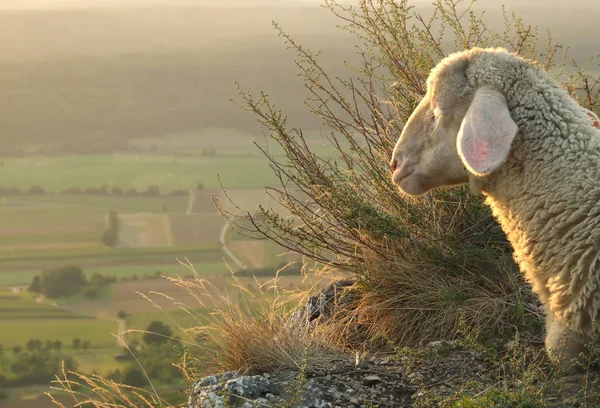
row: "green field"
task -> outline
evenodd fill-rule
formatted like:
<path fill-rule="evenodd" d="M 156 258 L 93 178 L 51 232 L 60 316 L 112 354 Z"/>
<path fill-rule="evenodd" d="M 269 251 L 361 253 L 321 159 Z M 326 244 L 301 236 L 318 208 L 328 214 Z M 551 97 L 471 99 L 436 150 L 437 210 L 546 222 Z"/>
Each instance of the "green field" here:
<path fill-rule="evenodd" d="M 40 230 L 48 227 L 63 226 L 70 226 L 103 227 L 105 218 L 110 208 L 79 207 L 77 206 L 47 206 L 41 207 L 32 202 L 20 198 L 6 197 L 0 197 L 0 223 L 3 229 L 14 228 L 18 228 L 22 229 L 26 227 L 36 228 Z M 0 231 L 1 235 L 6 233 L 4 231 Z"/>
<path fill-rule="evenodd" d="M 52 340 L 61 340 L 64 346 L 68 348 L 74 338 L 91 341 L 92 347 L 111 347 L 115 344 L 115 340 L 111 333 L 117 332 L 117 322 L 109 320 L 100 320 L 46 304 L 37 303 L 31 294 L 25 293 L 13 293 L 9 291 L 0 291 L 0 324 L 2 328 L 0 332 L 0 343 L 9 348 L 18 345 L 24 346 L 29 339 Z"/>
<path fill-rule="evenodd" d="M 105 256 L 83 256 L 77 257 L 73 253 L 71 257 L 35 258 L 25 258 L 26 270 L 22 266 L 24 261 L 18 262 L 4 263 L 0 271 L 0 287 L 24 285 L 30 284 L 34 276 L 39 274 L 43 268 L 62 266 L 68 263 L 73 263 L 82 267 L 88 276 L 97 271 L 103 274 L 114 276 L 118 278 L 129 277 L 136 273 L 140 277 L 146 274 L 152 274 L 159 271 L 168 276 L 183 276 L 193 274 L 185 267 L 178 263 L 177 258 L 185 263 L 185 258 L 190 258 L 199 273 L 207 273 L 212 272 L 219 273 L 228 271 L 226 264 L 222 261 L 216 261 L 224 256 L 219 249 L 203 251 L 191 249 L 186 251 L 175 247 L 179 251 L 147 252 L 134 250 L 109 252 L 102 254 Z M 93 266 L 100 262 L 113 264 L 110 266 Z M 127 265 L 133 260 L 141 265 Z M 209 262 L 200 262 L 205 259 Z"/>
<path fill-rule="evenodd" d="M 217 172 L 226 188 L 251 187 L 259 187 L 278 182 L 264 157 L 223 156 L 205 157 L 180 157 L 172 155 L 149 155 L 116 154 L 111 155 L 46 157 L 6 158 L 2 169 L 1 186 L 14 187 L 25 189 L 37 184 L 50 192 L 58 192 L 72 186 L 78 186 L 82 188 L 106 186 L 117 186 L 123 189 L 134 187 L 139 190 L 144 190 L 150 185 L 157 185 L 164 193 L 172 190 L 193 187 L 200 181 L 207 188 L 220 188 Z"/>
<path fill-rule="evenodd" d="M 57 192 L 75 186 L 83 189 L 105 185 L 142 191 L 150 185 L 157 185 L 165 195 L 159 197 L 71 194 L 0 196 L 0 344 L 8 351 L 8 364 L 17 357 L 10 350 L 17 346 L 25 347 L 30 339 L 61 341 L 63 353 L 75 357 L 80 372 L 106 374 L 127 364 L 114 359 L 121 352 L 114 334 L 123 328 L 116 319 L 120 311 L 127 312 L 127 328 L 143 330 L 155 319 L 164 322 L 185 342 L 194 343 L 194 336 L 185 330 L 205 323 L 209 310 L 203 307 L 206 297 L 198 297 L 164 279 L 143 279 L 158 271 L 167 276 L 189 277 L 194 272 L 177 262 L 189 260 L 199 275 L 218 285 L 219 290 L 232 290 L 226 257 L 219 244 L 219 235 L 225 223 L 210 205 L 210 193 L 221 192 L 217 172 L 228 191 L 243 206 L 256 207 L 264 194 L 262 186 L 278 182 L 262 155 L 248 156 L 248 149 L 235 148 L 234 142 L 230 148 L 218 148 L 218 156 L 201 156 L 202 151 L 184 148 L 177 154 L 122 154 L 93 156 L 6 158 L 2 160 L 0 187 L 17 187 L 23 191 L 34 185 L 39 185 L 49 192 Z M 39 304 L 31 293 L 1 289 L 28 285 L 43 269 L 63 266 L 67 264 L 79 265 L 88 277 L 95 272 L 116 277 L 121 281 L 103 287 L 94 299 L 86 298 L 82 292 L 67 299 L 51 299 Z M 107 214 L 111 209 L 123 215 L 123 233 L 134 234 L 122 245 L 136 248 L 108 248 L 100 240 L 107 227 Z M 188 196 L 171 197 L 166 195 L 174 189 L 195 188 L 200 181 L 208 191 L 193 208 L 198 212 L 191 217 L 185 216 L 189 200 Z M 75 350 L 71 344 L 75 338 L 90 342 L 89 350 Z M 191 314 L 177 308 L 178 304 L 191 307 Z M 142 334 L 128 334 L 128 340 L 141 338 Z M 162 233 L 169 239 L 151 241 Z M 137 292 L 146 293 L 154 303 L 150 302 Z M 122 280 L 136 275 L 138 280 Z"/>
<path fill-rule="evenodd" d="M 181 276 L 188 276 L 194 273 L 185 266 L 180 264 L 174 260 L 172 264 L 156 265 L 121 266 L 91 268 L 85 272 L 90 274 L 96 271 L 106 276 L 116 276 L 118 279 L 135 275 L 142 277 L 145 275 L 152 275 L 158 271 L 163 275 L 172 277 Z M 194 264 L 194 268 L 199 275 L 210 274 L 222 274 L 228 272 L 229 270 L 225 262 L 210 262 Z M 181 259 L 182 263 L 185 260 Z"/>
<path fill-rule="evenodd" d="M 153 321 L 161 321 L 172 329 L 175 336 L 180 336 L 183 342 L 194 342 L 194 333 L 187 330 L 189 329 L 206 325 L 209 312 L 207 309 L 200 309 L 192 310 L 188 312 L 183 310 L 178 309 L 176 310 L 151 312 L 135 314 L 129 317 L 129 325 L 130 329 L 144 330 Z M 142 333 L 132 333 L 132 338 L 142 336 Z"/>
<path fill-rule="evenodd" d="M 109 248 L 105 247 L 91 248 L 72 248 L 45 250 L 34 250 L 13 251 L 10 253 L 0 253 L 0 260 L 4 262 L 0 266 L 0 270 L 6 269 L 7 262 L 20 263 L 33 261 L 40 262 L 55 260 L 68 259 L 74 262 L 88 262 L 94 260 L 118 260 L 122 261 L 127 259 L 146 260 L 168 257 L 173 260 L 186 257 L 196 258 L 201 257 L 221 257 L 221 250 L 215 246 L 195 247 L 137 248 Z"/>
<path fill-rule="evenodd" d="M 31 294 L 25 293 L 15 293 L 7 291 L 0 291 L 0 320 L 4 324 L 7 320 L 22 319 L 85 319 L 86 317 L 76 313 L 54 307 L 49 307 L 47 304 L 37 303 Z"/>
<path fill-rule="evenodd" d="M 57 204 L 61 205 L 63 209 L 71 211 L 75 208 L 80 207 L 85 207 L 84 211 L 91 211 L 95 212 L 102 209 L 101 213 L 104 217 L 109 209 L 125 213 L 131 212 L 172 213 L 182 213 L 186 211 L 189 199 L 187 195 L 174 197 L 167 196 L 155 197 L 119 196 L 105 195 L 65 194 L 58 194 L 56 195 L 28 196 L 14 197 L 6 197 L 4 200 L 6 204 L 13 205 L 25 204 L 23 205 Z M 5 209 L 1 205 L 0 208 Z"/>
<path fill-rule="evenodd" d="M 76 245 L 82 243 L 97 243 L 100 247 L 100 232 L 63 232 L 53 233 L 45 232 L 47 233 L 28 234 L 0 235 L 0 246 L 9 246 L 29 244 L 35 244 L 39 243 L 44 244 L 52 243 L 61 244 L 71 243 Z"/>
<path fill-rule="evenodd" d="M 54 340 L 61 340 L 65 346 L 69 346 L 74 338 L 79 338 L 83 340 L 89 340 L 93 348 L 99 347 L 103 348 L 110 347 L 117 341 L 110 333 L 116 333 L 118 327 L 116 321 L 106 320 L 101 320 L 93 318 L 83 319 L 65 319 L 39 318 L 36 319 L 3 320 L 0 335 L 0 343 L 8 347 L 16 345 L 20 345 L 24 346 L 29 339 Z"/>

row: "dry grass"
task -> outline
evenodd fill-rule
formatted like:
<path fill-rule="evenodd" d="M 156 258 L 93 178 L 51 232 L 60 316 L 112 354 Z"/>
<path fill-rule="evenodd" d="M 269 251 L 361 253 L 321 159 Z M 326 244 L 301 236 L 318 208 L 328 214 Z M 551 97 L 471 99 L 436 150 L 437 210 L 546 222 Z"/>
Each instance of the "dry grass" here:
<path fill-rule="evenodd" d="M 120 384 L 100 376 L 96 375 L 87 375 L 76 373 L 69 371 L 65 371 L 63 366 L 63 377 L 56 379 L 52 388 L 57 390 L 64 391 L 72 397 L 74 402 L 70 407 L 76 408 L 81 407 L 108 408 L 121 408 L 165 407 L 170 405 L 157 394 L 156 390 L 149 391 L 138 388 Z M 68 407 L 48 393 L 47 394 L 52 402 L 57 406 L 61 408 Z M 178 406 L 186 406 L 182 404 Z"/>
<path fill-rule="evenodd" d="M 254 290 L 248 290 L 245 280 L 241 281 L 232 274 L 234 283 L 228 286 L 216 286 L 197 273 L 191 264 L 185 264 L 194 275 L 194 279 L 165 277 L 173 286 L 178 288 L 177 293 L 186 292 L 186 303 L 182 302 L 162 292 L 138 293 L 155 307 L 162 310 L 162 302 L 168 301 L 191 316 L 196 323 L 191 327 L 185 328 L 172 321 L 185 335 L 181 341 L 187 350 L 177 364 L 183 375 L 186 388 L 190 390 L 193 382 L 202 376 L 225 370 L 239 371 L 247 374 L 255 373 L 288 371 L 322 372 L 338 361 L 348 361 L 348 357 L 329 341 L 329 332 L 324 328 L 315 330 L 290 324 L 290 311 L 329 278 L 307 277 L 303 282 L 297 282 L 298 286 L 309 286 L 311 289 L 289 289 L 289 277 L 271 279 L 266 281 L 254 280 Z M 52 389 L 72 395 L 76 407 L 81 406 L 103 408 L 163 407 L 172 406 L 163 401 L 154 388 L 150 391 L 117 383 L 100 376 L 64 371 L 61 377 L 54 380 Z M 120 334 L 137 333 L 148 333 L 143 330 L 132 329 Z M 63 403 L 51 397 L 56 406 L 64 407 Z M 201 307 L 210 310 L 209 314 L 197 312 Z M 196 305 L 190 305 L 189 298 L 195 299 Z M 161 298 L 161 302 L 157 302 L 156 297 Z"/>
<path fill-rule="evenodd" d="M 278 277 L 264 282 L 255 279 L 256 290 L 250 290 L 234 276 L 235 283 L 229 288 L 233 293 L 216 288 L 213 284 L 199 277 L 187 281 L 169 278 L 176 285 L 183 287 L 197 298 L 200 303 L 212 311 L 207 322 L 198 321 L 199 325 L 188 330 L 195 338 L 199 336 L 205 340 L 202 347 L 204 357 L 196 359 L 193 370 L 208 373 L 225 370 L 241 371 L 247 373 L 277 372 L 284 370 L 298 370 L 302 367 L 309 371 L 318 371 L 332 362 L 341 359 L 342 355 L 320 330 L 312 330 L 308 327 L 299 327 L 290 324 L 290 312 L 321 284 L 321 280 L 313 278 L 309 289 L 287 289 L 279 283 L 286 280 Z M 299 287 L 305 286 L 301 282 Z"/>

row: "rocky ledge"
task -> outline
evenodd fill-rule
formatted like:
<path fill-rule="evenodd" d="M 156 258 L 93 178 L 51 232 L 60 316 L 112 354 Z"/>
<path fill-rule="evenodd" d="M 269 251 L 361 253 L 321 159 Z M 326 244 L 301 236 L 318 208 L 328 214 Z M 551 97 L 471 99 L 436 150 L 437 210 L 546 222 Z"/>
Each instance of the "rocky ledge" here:
<path fill-rule="evenodd" d="M 485 384 L 494 384 L 494 378 L 498 373 L 476 352 L 459 346 L 455 342 L 437 341 L 429 344 L 418 355 L 404 356 L 400 354 L 372 357 L 352 362 L 348 361 L 331 367 L 327 373 L 316 375 L 288 372 L 245 376 L 234 372 L 227 372 L 204 378 L 196 382 L 188 404 L 190 408 L 251 407 L 268 407 L 279 406 L 299 408 L 352 407 L 411 407 L 418 401 L 430 401 L 433 405 L 436 398 L 453 396 L 468 380 L 477 380 L 485 389 Z"/>

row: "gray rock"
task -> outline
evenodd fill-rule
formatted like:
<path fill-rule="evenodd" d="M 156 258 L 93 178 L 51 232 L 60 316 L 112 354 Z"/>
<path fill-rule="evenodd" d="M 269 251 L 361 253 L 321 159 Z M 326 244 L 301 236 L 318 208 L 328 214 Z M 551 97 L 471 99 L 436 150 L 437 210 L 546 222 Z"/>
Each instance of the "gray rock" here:
<path fill-rule="evenodd" d="M 270 380 L 262 376 L 257 375 L 255 376 L 245 376 L 232 379 L 227 382 L 225 387 L 230 397 L 231 402 L 236 402 L 237 400 L 244 401 L 250 399 L 257 399 L 269 393 L 274 394 L 275 387 Z"/>
<path fill-rule="evenodd" d="M 349 301 L 343 299 L 343 295 L 348 293 L 347 289 L 355 284 L 355 279 L 350 278 L 348 279 L 340 280 L 333 283 L 321 291 L 316 295 L 309 298 L 304 308 L 294 313 L 291 318 L 291 322 L 302 324 L 308 324 L 317 319 L 325 319 L 329 317 L 333 311 Z"/>
<path fill-rule="evenodd" d="M 330 393 L 326 392 L 314 379 L 308 381 L 305 387 L 305 399 L 301 406 L 308 408 L 329 408 L 333 407 L 332 403 L 328 401 L 330 401 L 333 399 Z"/>
<path fill-rule="evenodd" d="M 363 384 L 366 386 L 372 386 L 381 383 L 382 381 L 381 377 L 380 377 L 376 375 L 368 375 L 370 376 L 366 376 L 363 380 Z"/>
<path fill-rule="evenodd" d="M 286 389 L 279 383 L 261 375 L 249 376 L 241 376 L 229 379 L 234 373 L 228 373 L 215 376 L 206 377 L 196 382 L 193 393 L 188 400 L 188 408 L 241 408 L 268 407 L 282 402 L 285 407 L 287 402 L 291 402 L 294 394 L 293 404 L 289 407 L 298 408 L 333 408 L 331 393 L 325 391 L 313 378 L 304 384 L 298 384 L 301 390 L 290 387 Z"/>

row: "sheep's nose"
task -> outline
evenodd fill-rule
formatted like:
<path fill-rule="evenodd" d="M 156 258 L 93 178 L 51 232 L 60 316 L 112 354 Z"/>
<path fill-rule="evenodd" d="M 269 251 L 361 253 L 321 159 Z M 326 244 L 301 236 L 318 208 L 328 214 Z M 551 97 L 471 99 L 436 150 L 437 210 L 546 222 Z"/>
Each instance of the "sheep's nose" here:
<path fill-rule="evenodd" d="M 394 158 L 393 158 L 390 163 L 390 166 L 393 173 L 397 168 L 397 160 Z"/>

